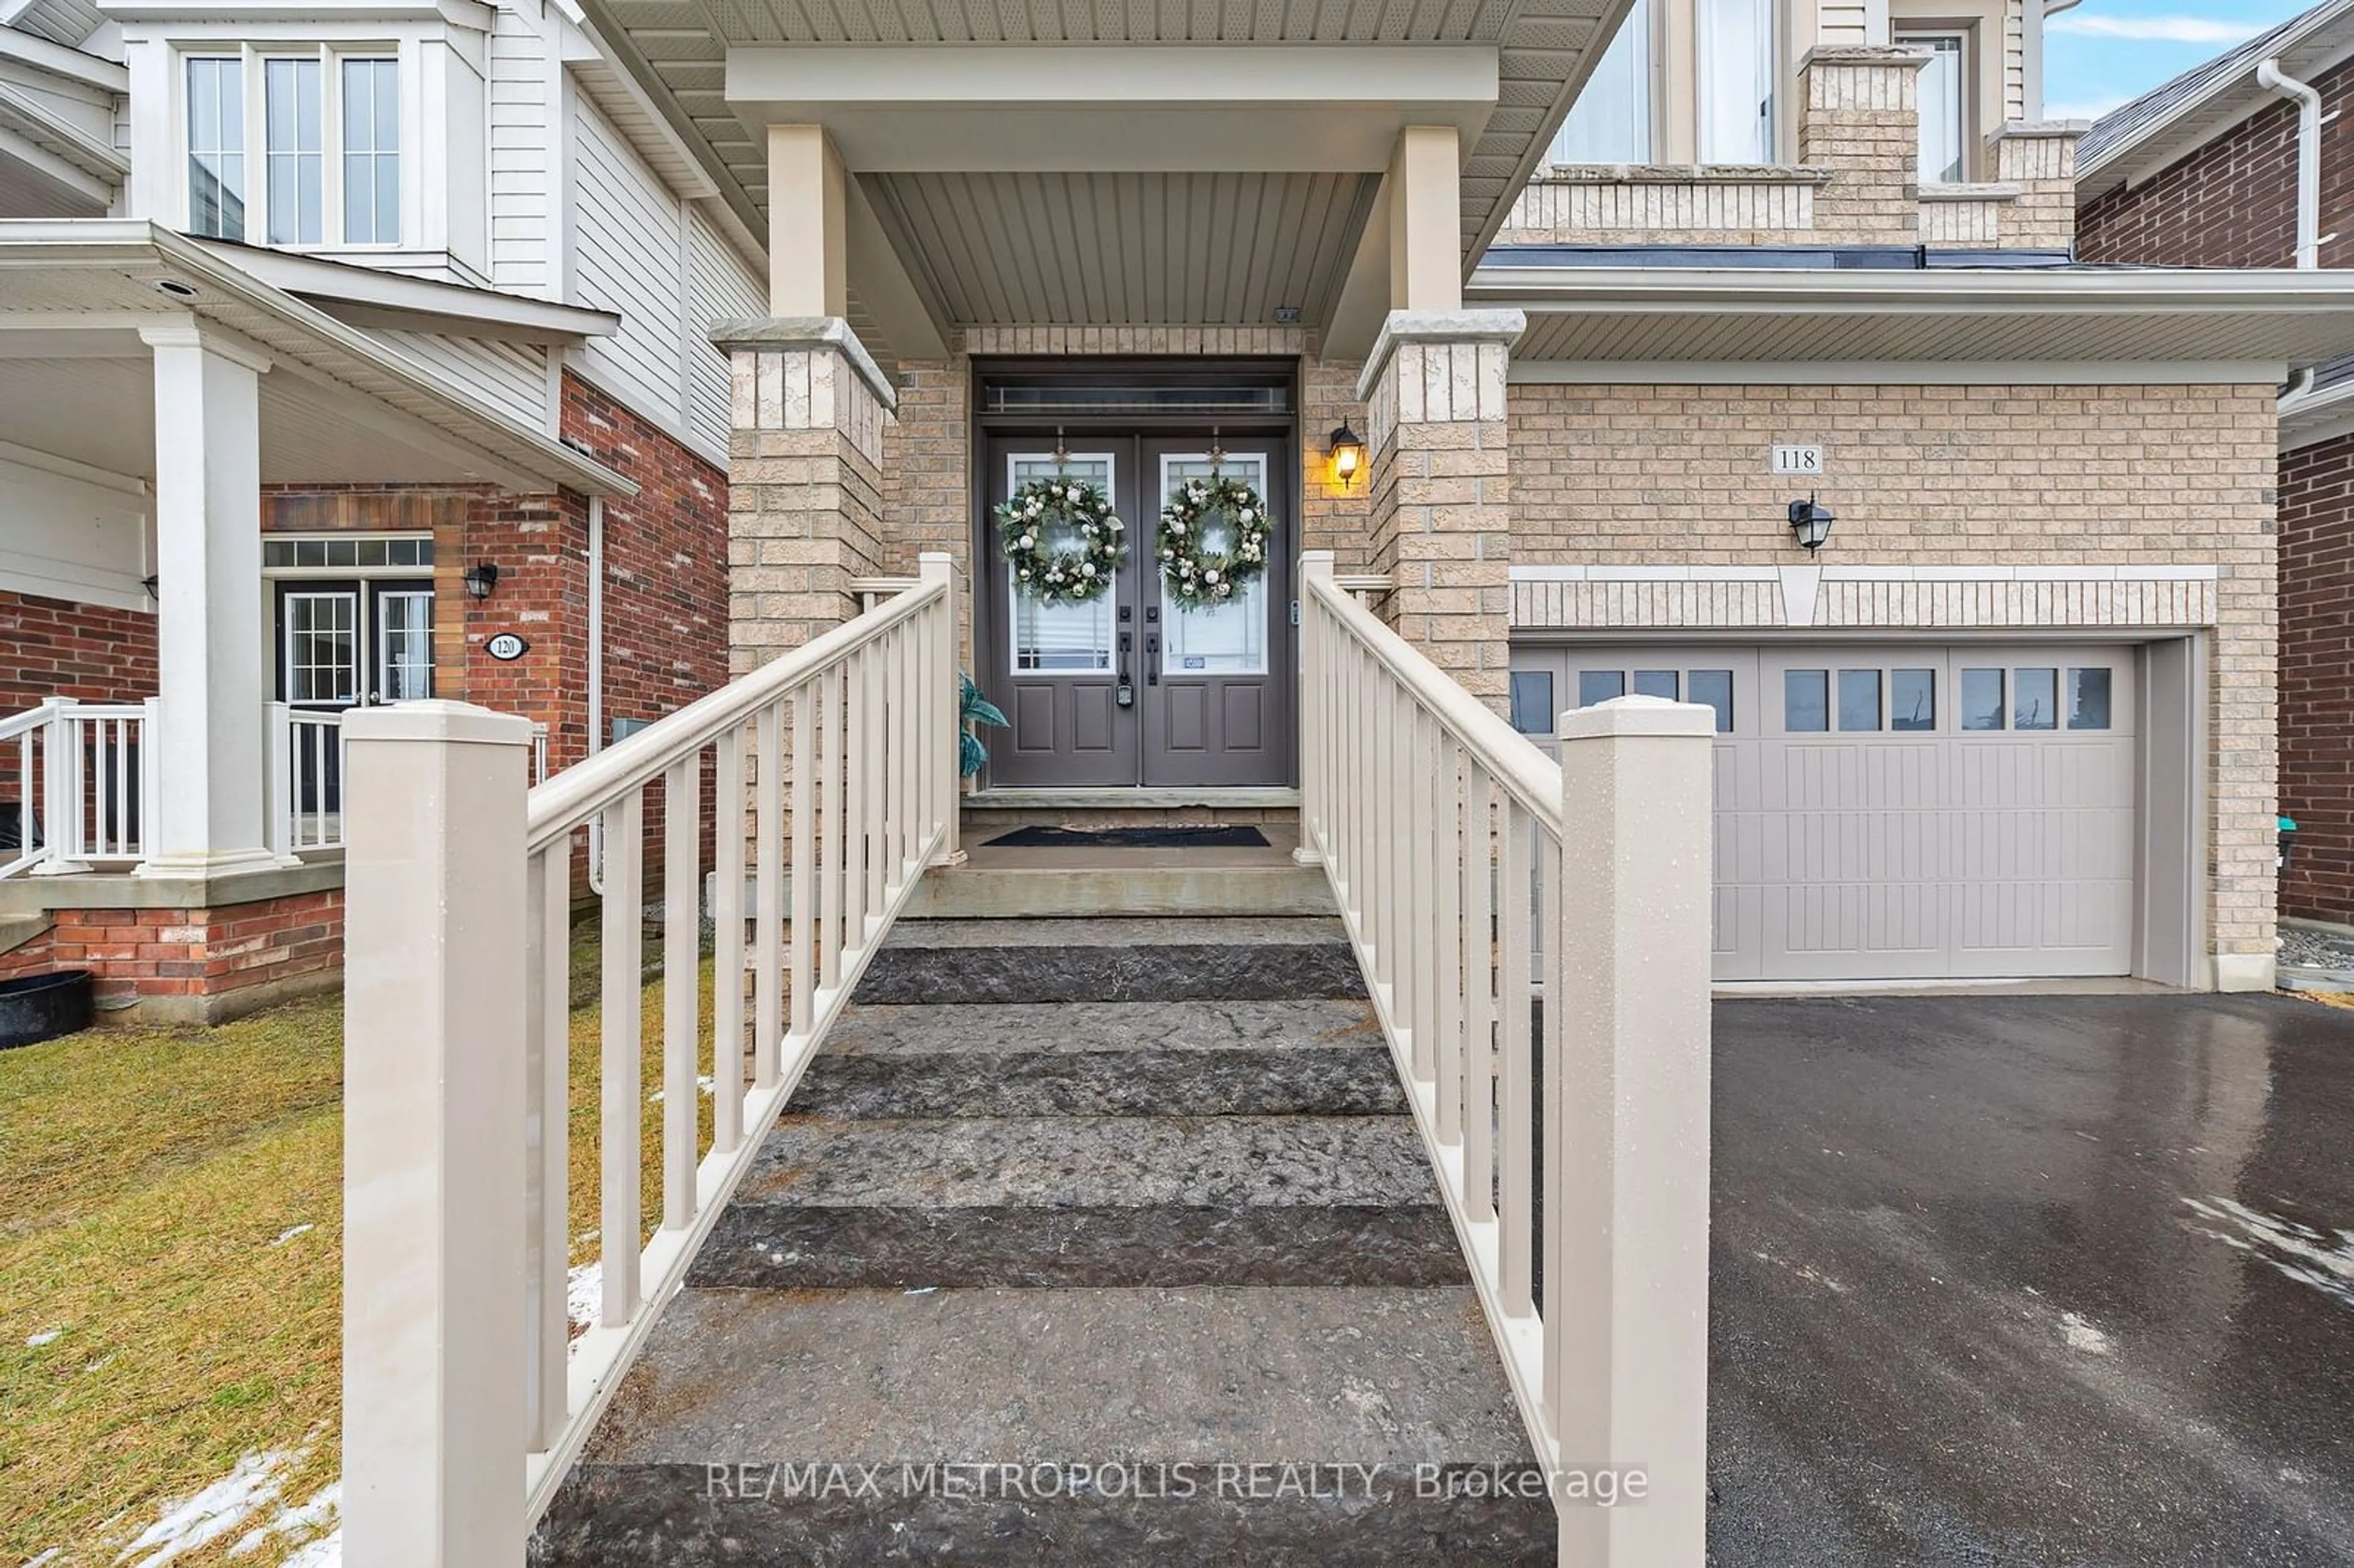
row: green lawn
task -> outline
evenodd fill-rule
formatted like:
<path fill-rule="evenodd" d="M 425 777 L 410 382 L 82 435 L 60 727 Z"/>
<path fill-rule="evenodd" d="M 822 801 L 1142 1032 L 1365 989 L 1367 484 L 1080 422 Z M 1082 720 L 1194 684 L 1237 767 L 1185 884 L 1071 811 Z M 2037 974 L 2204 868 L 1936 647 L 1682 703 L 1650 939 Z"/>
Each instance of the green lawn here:
<path fill-rule="evenodd" d="M 238 1471 L 266 1474 L 276 1495 L 216 1539 L 170 1560 L 176 1568 L 227 1563 L 271 1568 L 333 1523 L 302 1521 L 232 1558 L 248 1531 L 314 1498 L 338 1475 L 340 1301 L 341 1001 L 333 999 L 291 1005 L 211 1030 L 111 1027 L 0 1055 L 0 1563 L 11 1568 L 56 1550 L 42 1568 L 111 1563 L 165 1510 Z M 597 1014 L 593 1000 L 573 1013 L 571 1116 L 575 1263 L 593 1256 L 597 1206 Z M 660 1089 L 661 986 L 644 990 L 645 1094 Z M 662 1199 L 655 1162 L 662 1106 L 648 1099 L 644 1217 L 650 1230 Z M 710 1074 L 710 964 L 702 964 L 705 1027 L 701 1072 Z M 708 1148 L 711 1101 L 701 1096 L 701 1143 Z M 594 972 L 593 930 L 575 956 Z"/>

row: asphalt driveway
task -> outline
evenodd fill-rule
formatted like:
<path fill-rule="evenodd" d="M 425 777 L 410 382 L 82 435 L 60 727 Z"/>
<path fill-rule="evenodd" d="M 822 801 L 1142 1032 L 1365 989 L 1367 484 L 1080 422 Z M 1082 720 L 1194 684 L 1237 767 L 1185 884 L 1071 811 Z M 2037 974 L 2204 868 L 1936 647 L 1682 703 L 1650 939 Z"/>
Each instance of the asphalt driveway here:
<path fill-rule="evenodd" d="M 1735 1001 L 1716 1007 L 1711 1561 L 1734 1568 L 1841 1568 L 1845 1565 L 2295 1565 L 2354 1563 L 2354 1014 L 2283 997 L 1951 997 Z"/>

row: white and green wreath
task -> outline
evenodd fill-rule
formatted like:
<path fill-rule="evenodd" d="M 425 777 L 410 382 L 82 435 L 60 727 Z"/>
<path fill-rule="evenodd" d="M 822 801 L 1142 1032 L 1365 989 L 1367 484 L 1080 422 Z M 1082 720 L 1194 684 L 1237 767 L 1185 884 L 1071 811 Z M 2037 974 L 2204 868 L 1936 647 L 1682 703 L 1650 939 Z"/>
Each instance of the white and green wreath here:
<path fill-rule="evenodd" d="M 1167 595 L 1183 609 L 1194 609 L 1226 601 L 1265 572 L 1274 528 L 1263 500 L 1247 482 L 1215 471 L 1208 477 L 1185 480 L 1177 486 L 1161 514 L 1157 543 Z"/>
<path fill-rule="evenodd" d="M 1099 598 L 1112 584 L 1115 569 L 1127 554 L 1123 524 L 1102 489 L 1087 480 L 1060 474 L 1026 482 L 994 511 L 1002 554 L 1014 568 L 1018 591 L 1044 602 L 1079 604 Z"/>

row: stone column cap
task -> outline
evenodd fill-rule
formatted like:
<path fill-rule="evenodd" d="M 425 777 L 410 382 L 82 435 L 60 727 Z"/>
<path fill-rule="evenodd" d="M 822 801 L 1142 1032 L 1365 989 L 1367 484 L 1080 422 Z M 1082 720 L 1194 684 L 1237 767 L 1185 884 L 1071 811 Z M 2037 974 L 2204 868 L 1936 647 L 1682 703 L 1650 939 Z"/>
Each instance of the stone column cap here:
<path fill-rule="evenodd" d="M 1439 312 L 1398 310 L 1390 311 L 1364 363 L 1356 385 L 1356 399 L 1366 402 L 1396 348 L 1406 343 L 1432 344 L 1490 343 L 1510 345 L 1525 331 L 1526 314 L 1516 307 Z"/>
<path fill-rule="evenodd" d="M 2077 138 L 2088 132 L 2092 123 L 2089 120 L 2072 119 L 2068 120 L 2032 122 L 2007 122 L 1986 136 L 1985 140 L 1989 145 L 2003 139 Z"/>
<path fill-rule="evenodd" d="M 839 354 L 859 375 L 886 410 L 896 411 L 896 388 L 865 348 L 848 321 L 839 316 L 813 316 L 720 321 L 712 324 L 706 335 L 723 352 L 748 351 L 771 352 L 831 350 Z"/>
<path fill-rule="evenodd" d="M 1916 69 L 1932 58 L 1930 51 L 1907 46 L 1817 45 L 1809 48 L 1800 58 L 1797 68 L 1802 71 L 1817 65 L 1857 67 L 1874 66 Z"/>

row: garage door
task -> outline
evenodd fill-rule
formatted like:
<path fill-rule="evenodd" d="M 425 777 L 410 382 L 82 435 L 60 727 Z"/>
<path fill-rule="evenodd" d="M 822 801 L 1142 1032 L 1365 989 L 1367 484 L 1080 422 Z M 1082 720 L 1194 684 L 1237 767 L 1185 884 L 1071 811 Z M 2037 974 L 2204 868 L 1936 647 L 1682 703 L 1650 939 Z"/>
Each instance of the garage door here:
<path fill-rule="evenodd" d="M 2114 646 L 1850 645 L 1749 648 L 1586 647 L 1515 650 L 1515 722 L 1534 732 L 1550 728 L 1543 714 L 1635 692 L 1680 698 L 1716 708 L 1716 962 L 1719 980 L 1893 979 L 2126 974 L 2132 967 L 2137 761 L 2133 651 Z"/>

